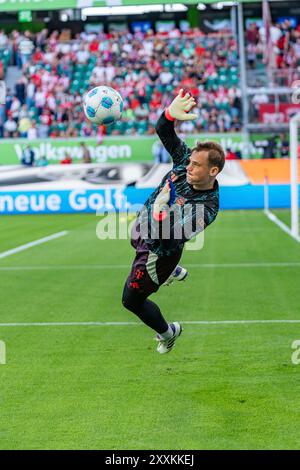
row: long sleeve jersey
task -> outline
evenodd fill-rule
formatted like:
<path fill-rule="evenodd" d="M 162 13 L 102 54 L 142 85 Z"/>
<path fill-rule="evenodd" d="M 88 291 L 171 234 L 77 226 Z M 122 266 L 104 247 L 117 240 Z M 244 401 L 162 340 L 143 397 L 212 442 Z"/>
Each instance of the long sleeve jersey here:
<path fill-rule="evenodd" d="M 189 163 L 189 158 L 192 151 L 177 135 L 174 128 L 174 122 L 167 119 L 164 112 L 159 119 L 156 128 L 157 133 L 161 140 L 164 146 L 171 156 L 173 161 L 173 167 L 171 171 L 166 174 L 160 184 L 147 200 L 139 214 L 139 219 L 141 235 L 144 239 L 150 250 L 158 256 L 169 256 L 175 252 L 183 249 L 184 243 L 203 230 L 216 219 L 219 208 L 219 187 L 216 180 L 213 188 L 208 190 L 196 190 L 187 181 L 186 176 L 187 172 L 186 168 Z M 156 198 L 166 183 L 167 178 L 171 178 L 174 180 L 175 192 L 175 201 L 171 206 L 167 219 L 162 222 L 159 222 L 153 219 L 153 205 Z"/>

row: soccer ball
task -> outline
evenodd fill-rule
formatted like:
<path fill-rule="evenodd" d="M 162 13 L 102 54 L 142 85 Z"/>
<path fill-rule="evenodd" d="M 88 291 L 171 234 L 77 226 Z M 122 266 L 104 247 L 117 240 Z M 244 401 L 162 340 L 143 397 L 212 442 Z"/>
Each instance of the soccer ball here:
<path fill-rule="evenodd" d="M 121 95 L 117 91 L 110 87 L 106 86 L 97 86 L 85 94 L 83 101 L 83 107 L 86 117 L 92 122 L 99 125 L 110 125 L 120 119 L 123 111 L 123 101 Z"/>

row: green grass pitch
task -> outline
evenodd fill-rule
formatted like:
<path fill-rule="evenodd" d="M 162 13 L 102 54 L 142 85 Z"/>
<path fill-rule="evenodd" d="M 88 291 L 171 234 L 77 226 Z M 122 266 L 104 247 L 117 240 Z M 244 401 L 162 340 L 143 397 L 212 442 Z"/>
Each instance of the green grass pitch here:
<path fill-rule="evenodd" d="M 62 230 L 68 230 L 68 235 L 0 260 L 0 290 L 1 294 L 0 339 L 6 346 L 6 364 L 0 365 L 0 449 L 175 449 L 298 449 L 300 440 L 299 388 L 300 366 L 291 362 L 293 340 L 300 339 L 300 323 L 232 323 L 185 324 L 183 333 L 172 352 L 162 356 L 155 352 L 154 333 L 143 325 L 86 326 L 82 325 L 64 326 L 3 326 L 4 323 L 87 322 L 137 322 L 137 318 L 122 307 L 120 297 L 134 253 L 128 240 L 99 240 L 96 236 L 97 217 L 90 215 L 49 215 L 0 217 L 0 253 Z M 300 246 L 258 211 L 228 211 L 220 214 L 216 222 L 206 230 L 204 248 L 200 251 L 185 251 L 181 263 L 189 268 L 190 274 L 186 282 L 162 288 L 151 298 L 158 303 L 168 320 L 189 321 L 299 320 L 300 290 Z"/>

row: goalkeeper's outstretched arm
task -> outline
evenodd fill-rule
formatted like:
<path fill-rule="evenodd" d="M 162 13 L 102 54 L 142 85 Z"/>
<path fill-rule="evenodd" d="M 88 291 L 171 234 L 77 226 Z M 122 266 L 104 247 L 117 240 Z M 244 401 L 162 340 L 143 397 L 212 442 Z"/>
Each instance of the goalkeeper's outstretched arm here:
<path fill-rule="evenodd" d="M 188 113 L 196 103 L 193 97 L 191 97 L 189 93 L 185 94 L 182 88 L 179 93 L 169 106 L 163 113 L 159 119 L 156 127 L 156 131 L 165 148 L 171 156 L 175 163 L 188 151 L 188 147 L 177 135 L 174 128 L 174 123 L 175 119 L 183 121 L 196 119 L 197 115 Z"/>

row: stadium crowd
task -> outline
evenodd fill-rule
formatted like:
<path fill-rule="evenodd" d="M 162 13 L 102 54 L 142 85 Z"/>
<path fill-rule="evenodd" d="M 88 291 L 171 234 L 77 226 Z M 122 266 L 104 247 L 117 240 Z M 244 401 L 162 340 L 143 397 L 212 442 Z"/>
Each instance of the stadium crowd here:
<path fill-rule="evenodd" d="M 72 39 L 64 33 L 43 31 L 34 35 L 29 32 L 22 33 L 14 31 L 8 36 L 0 30 L 0 61 L 3 76 L 8 65 L 17 65 L 23 73 L 13 89 L 7 89 L 6 105 L 0 105 L 0 137 L 8 138 L 23 137 L 30 139 L 52 137 L 86 137 L 102 133 L 131 135 L 138 134 L 151 135 L 155 133 L 155 124 L 161 112 L 171 101 L 181 87 L 188 91 L 198 100 L 197 120 L 182 123 L 179 129 L 182 133 L 239 131 L 241 127 L 241 109 L 236 42 L 227 31 L 206 35 L 197 28 L 183 34 L 177 29 L 165 34 L 117 32 L 93 34 L 82 33 Z M 93 127 L 84 117 L 82 109 L 82 95 L 91 87 L 104 84 L 119 90 L 124 100 L 123 118 L 113 126 L 104 129 Z"/>
<path fill-rule="evenodd" d="M 266 51 L 266 32 L 264 26 L 259 27 L 259 25 L 254 21 L 250 23 L 246 31 L 247 53 L 247 57 L 249 68 L 255 69 L 268 60 L 270 66 L 277 69 L 291 69 L 295 70 L 300 68 L 300 23 L 295 27 L 292 26 L 292 22 L 287 19 L 279 23 L 273 23 L 270 27 L 270 35 L 272 46 L 272 53 L 267 57 L 264 51 Z"/>

